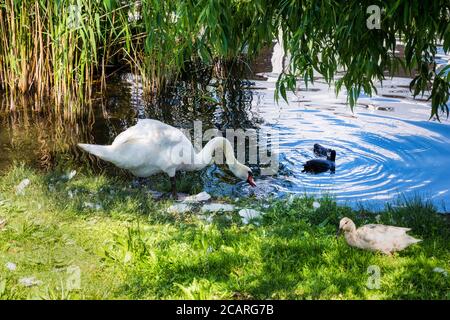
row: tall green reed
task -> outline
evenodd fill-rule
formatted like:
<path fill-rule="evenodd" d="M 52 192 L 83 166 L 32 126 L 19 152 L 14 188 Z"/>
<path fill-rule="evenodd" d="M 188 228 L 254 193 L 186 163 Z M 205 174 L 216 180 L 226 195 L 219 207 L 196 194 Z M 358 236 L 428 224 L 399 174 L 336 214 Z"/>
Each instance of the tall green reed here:
<path fill-rule="evenodd" d="M 318 2 L 314 0 L 297 1 L 285 0 L 128 0 L 0 0 L 0 87 L 13 97 L 17 94 L 33 94 L 36 100 L 51 97 L 58 108 L 69 114 L 79 112 L 79 102 L 91 101 L 95 85 L 104 88 L 112 69 L 128 68 L 142 75 L 145 92 L 155 96 L 163 93 L 170 84 L 199 70 L 208 70 L 220 82 L 229 82 L 229 74 L 242 74 L 249 60 L 281 34 L 286 54 L 290 56 L 289 65 L 279 78 L 276 93 L 286 98 L 286 90 L 294 90 L 300 78 L 307 84 L 313 81 L 316 74 L 321 74 L 329 84 L 334 82 L 337 92 L 343 87 L 347 90 L 350 104 L 354 105 L 361 92 L 368 94 L 375 92 L 375 82 L 383 79 L 400 67 L 417 73 L 410 86 L 415 96 L 431 91 L 432 115 L 439 117 L 438 111 L 448 112 L 448 102 L 450 95 L 450 69 L 437 70 L 434 62 L 439 41 L 446 50 L 450 50 L 450 6 L 447 0 L 397 1 L 345 1 L 325 0 Z M 372 30 L 366 27 L 367 7 L 375 3 L 382 9 L 381 28 Z M 399 38 L 404 45 L 405 57 L 395 55 Z"/>
<path fill-rule="evenodd" d="M 81 105 L 92 97 L 92 88 L 97 82 L 104 83 L 107 65 L 120 51 L 114 50 L 119 38 L 122 43 L 127 41 L 126 32 L 128 24 L 124 22 L 125 9 L 130 5 L 123 6 L 119 1 L 111 0 L 100 1 L 90 0 L 63 0 L 59 1 L 41 0 L 1 0 L 0 5 L 0 87 L 13 98 L 18 94 L 27 94 L 39 101 L 48 98 L 52 99 L 56 110 L 69 114 L 78 113 Z M 120 24 L 120 30 L 115 26 Z"/>
<path fill-rule="evenodd" d="M 80 106 L 91 100 L 94 86 L 105 87 L 110 67 L 118 68 L 125 67 L 133 70 L 142 76 L 145 92 L 154 96 L 165 92 L 167 87 L 182 77 L 203 70 L 202 74 L 212 73 L 216 79 L 227 81 L 230 74 L 242 74 L 249 57 L 256 55 L 261 47 L 271 42 L 273 33 L 271 19 L 263 13 L 267 8 L 263 1 L 193 0 L 180 1 L 166 0 L 121 1 L 117 0 L 62 0 L 58 1 L 42 0 L 0 0 L 0 87 L 13 97 L 19 94 L 30 94 L 38 101 L 49 97 L 53 100 L 56 110 L 69 114 L 78 113 Z"/>

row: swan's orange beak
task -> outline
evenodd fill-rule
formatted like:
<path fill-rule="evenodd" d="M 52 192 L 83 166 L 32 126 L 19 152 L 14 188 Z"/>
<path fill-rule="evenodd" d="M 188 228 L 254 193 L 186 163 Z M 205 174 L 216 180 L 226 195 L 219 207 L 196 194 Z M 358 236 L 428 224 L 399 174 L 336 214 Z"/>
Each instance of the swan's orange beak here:
<path fill-rule="evenodd" d="M 256 187 L 256 184 L 255 183 L 252 175 L 249 175 L 247 181 L 252 187 Z"/>

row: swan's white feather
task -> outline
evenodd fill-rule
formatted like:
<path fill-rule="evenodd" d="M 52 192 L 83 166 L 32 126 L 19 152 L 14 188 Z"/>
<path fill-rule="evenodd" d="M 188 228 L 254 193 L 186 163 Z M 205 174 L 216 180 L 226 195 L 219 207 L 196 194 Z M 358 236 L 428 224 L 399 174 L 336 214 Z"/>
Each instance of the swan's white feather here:
<path fill-rule="evenodd" d="M 112 161 L 116 166 L 130 171 L 135 175 L 141 177 L 146 177 L 163 171 L 172 177 L 177 170 L 186 169 L 190 163 L 179 157 L 179 151 L 181 150 L 186 153 L 193 155 L 193 148 L 191 143 L 183 133 L 178 129 L 156 120 L 148 119 L 138 121 L 136 125 L 129 128 L 116 137 L 111 146 L 115 156 Z"/>
<path fill-rule="evenodd" d="M 111 146 L 116 146 L 121 144 L 128 143 L 138 140 L 145 140 L 149 142 L 163 145 L 170 144 L 175 144 L 180 142 L 185 139 L 185 140 L 189 141 L 183 133 L 178 129 L 154 119 L 143 119 L 139 120 L 137 124 L 129 128 L 118 135 L 113 142 Z"/>
<path fill-rule="evenodd" d="M 229 166 L 232 172 L 238 177 L 245 180 L 248 176 L 249 168 L 237 162 L 234 156 L 232 147 L 229 141 L 220 137 L 211 140 L 199 154 L 196 153 L 192 144 L 182 131 L 176 128 L 153 119 L 138 120 L 138 123 L 118 135 L 110 146 L 103 146 L 88 144 L 79 144 L 80 148 L 116 165 L 121 168 L 128 170 L 136 176 L 141 177 L 146 177 L 163 171 L 171 177 L 175 175 L 176 171 L 185 170 L 199 170 L 210 163 L 213 152 L 217 149 L 223 149 L 228 160 L 231 160 Z"/>

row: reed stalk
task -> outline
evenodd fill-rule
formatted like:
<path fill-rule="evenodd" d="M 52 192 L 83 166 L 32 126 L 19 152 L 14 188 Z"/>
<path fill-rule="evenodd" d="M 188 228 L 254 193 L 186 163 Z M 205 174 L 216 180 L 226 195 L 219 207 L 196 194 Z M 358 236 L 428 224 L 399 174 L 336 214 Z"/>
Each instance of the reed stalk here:
<path fill-rule="evenodd" d="M 387 74 L 400 67 L 408 71 L 417 70 L 410 87 L 414 95 L 430 92 L 432 115 L 438 117 L 442 111 L 449 113 L 448 102 L 450 98 L 450 69 L 437 70 L 435 62 L 438 42 L 446 51 L 450 51 L 450 5 L 447 0 L 375 1 L 383 15 L 379 29 L 369 30 L 366 23 L 369 17 L 366 11 L 373 1 L 306 0 L 302 1 L 241 0 L 60 0 L 0 0 L 0 88 L 13 98 L 19 95 L 29 95 L 36 100 L 52 99 L 55 111 L 76 115 L 88 107 L 97 88 L 104 89 L 111 65 L 116 69 L 129 69 L 141 75 L 145 92 L 151 95 L 160 95 L 171 85 L 185 75 L 209 68 L 217 80 L 224 81 L 236 70 L 240 72 L 247 61 L 258 54 L 261 48 L 271 44 L 281 33 L 284 48 L 290 59 L 289 67 L 279 76 L 276 93 L 286 99 L 286 90 L 295 90 L 299 78 L 307 84 L 313 81 L 316 73 L 321 74 L 328 83 L 334 83 L 337 91 L 344 87 L 347 91 L 350 105 L 354 106 L 360 93 L 370 94 L 375 91 L 375 81 L 382 81 Z M 405 45 L 405 58 L 398 57 L 395 53 L 399 38 Z M 335 80 L 338 70 L 344 70 L 342 76 Z"/>

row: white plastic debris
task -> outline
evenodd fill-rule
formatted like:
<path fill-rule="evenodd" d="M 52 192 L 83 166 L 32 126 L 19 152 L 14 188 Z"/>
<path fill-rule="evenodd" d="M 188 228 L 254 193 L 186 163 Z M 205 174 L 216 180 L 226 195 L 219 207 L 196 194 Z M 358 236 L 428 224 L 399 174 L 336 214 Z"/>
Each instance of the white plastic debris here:
<path fill-rule="evenodd" d="M 24 286 L 27 287 L 29 287 L 37 285 L 41 285 L 42 283 L 42 281 L 38 280 L 34 277 L 26 277 L 19 279 L 19 283 Z"/>
<path fill-rule="evenodd" d="M 191 206 L 187 204 L 183 203 L 178 203 L 171 205 L 167 210 L 167 212 L 172 213 L 185 213 L 190 211 L 191 210 Z"/>
<path fill-rule="evenodd" d="M 99 210 L 103 209 L 102 205 L 97 203 L 96 204 L 89 202 L 84 202 L 83 205 L 83 207 L 91 209 Z"/>
<path fill-rule="evenodd" d="M 253 219 L 261 216 L 262 214 L 261 212 L 253 209 L 241 209 L 239 212 L 240 217 L 241 217 L 244 224 L 247 224 Z"/>
<path fill-rule="evenodd" d="M 25 188 L 32 182 L 27 178 L 25 179 L 23 179 L 16 187 L 16 195 L 23 195 L 26 193 L 24 192 Z"/>
<path fill-rule="evenodd" d="M 74 170 L 71 171 L 63 177 L 69 181 L 70 180 L 75 176 L 77 172 L 78 171 Z"/>
<path fill-rule="evenodd" d="M 321 206 L 319 202 L 315 201 L 313 203 L 313 208 L 315 209 L 319 209 Z"/>
<path fill-rule="evenodd" d="M 233 211 L 235 210 L 235 206 L 230 204 L 214 203 L 209 203 L 211 204 L 206 204 L 202 206 L 201 210 L 203 213 L 206 212 L 216 212 L 220 211 L 227 212 Z"/>
<path fill-rule="evenodd" d="M 17 265 L 15 263 L 11 262 L 7 262 L 5 265 L 6 268 L 10 271 L 15 271 L 17 267 Z"/>
<path fill-rule="evenodd" d="M 196 195 L 196 200 L 199 202 L 207 201 L 211 199 L 211 195 L 204 191 Z"/>
<path fill-rule="evenodd" d="M 211 195 L 210 195 L 206 192 L 204 191 L 196 195 L 191 196 L 187 196 L 187 197 L 183 199 L 183 202 L 191 203 L 192 202 L 203 202 L 207 201 L 211 199 Z"/>
<path fill-rule="evenodd" d="M 448 275 L 448 274 L 446 270 L 442 268 L 436 267 L 433 270 L 433 272 L 440 273 L 444 275 L 446 278 Z"/>

